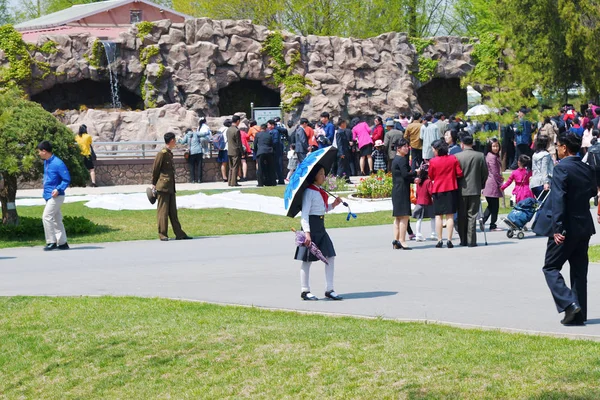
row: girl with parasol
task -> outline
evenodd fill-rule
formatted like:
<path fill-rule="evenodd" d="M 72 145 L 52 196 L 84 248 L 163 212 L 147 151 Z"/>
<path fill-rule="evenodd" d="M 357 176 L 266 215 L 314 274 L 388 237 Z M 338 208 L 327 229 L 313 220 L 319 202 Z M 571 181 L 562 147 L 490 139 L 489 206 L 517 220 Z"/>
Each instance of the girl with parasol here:
<path fill-rule="evenodd" d="M 325 297 L 334 300 L 343 299 L 334 290 L 333 284 L 335 252 L 333 244 L 325 229 L 324 220 L 324 214 L 333 209 L 343 201 L 338 196 L 333 203 L 328 204 L 328 194 L 320 187 L 326 179 L 324 167 L 320 164 L 316 164 L 305 179 L 310 183 L 302 195 L 301 214 L 301 225 L 305 235 L 304 244 L 296 248 L 295 259 L 302 261 L 301 272 L 301 299 L 306 300 L 318 300 L 318 298 L 310 292 L 309 277 L 310 268 L 313 261 L 320 260 L 310 250 L 311 244 L 315 243 L 326 259 L 325 267 L 326 287 Z"/>

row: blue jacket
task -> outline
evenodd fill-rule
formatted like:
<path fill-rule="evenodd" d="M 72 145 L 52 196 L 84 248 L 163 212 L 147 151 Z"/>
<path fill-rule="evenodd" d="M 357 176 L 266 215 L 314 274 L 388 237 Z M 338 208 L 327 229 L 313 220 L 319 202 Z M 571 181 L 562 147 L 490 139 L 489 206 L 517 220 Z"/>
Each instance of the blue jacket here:
<path fill-rule="evenodd" d="M 281 137 L 281 131 L 276 128 L 270 131 L 269 132 L 269 133 L 273 139 L 273 149 L 276 156 L 284 154 L 283 153 L 283 145 Z"/>
<path fill-rule="evenodd" d="M 329 141 L 329 143 L 333 144 L 334 142 L 335 132 L 335 128 L 332 122 L 330 120 L 324 127 L 324 129 L 326 136 Z"/>
<path fill-rule="evenodd" d="M 192 155 L 202 153 L 204 152 L 202 144 L 202 139 L 207 140 L 210 135 L 210 129 L 204 124 L 200 131 L 191 131 L 187 132 L 183 138 L 177 142 L 180 144 L 190 144 L 189 148 Z"/>
<path fill-rule="evenodd" d="M 47 201 L 52 198 L 52 192 L 57 188 L 59 195 L 64 195 L 67 187 L 69 186 L 71 179 L 69 172 L 63 161 L 54 155 L 52 155 L 48 160 L 44 160 L 43 198 Z"/>
<path fill-rule="evenodd" d="M 521 119 L 516 125 L 515 139 L 516 145 L 525 144 L 530 145 L 532 140 L 531 136 L 532 132 L 532 124 L 525 119 Z"/>

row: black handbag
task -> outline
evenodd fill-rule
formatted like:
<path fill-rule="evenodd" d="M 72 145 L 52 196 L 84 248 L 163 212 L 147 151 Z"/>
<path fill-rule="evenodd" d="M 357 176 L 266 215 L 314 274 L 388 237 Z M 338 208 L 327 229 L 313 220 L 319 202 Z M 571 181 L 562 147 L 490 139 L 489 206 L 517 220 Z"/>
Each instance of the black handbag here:
<path fill-rule="evenodd" d="M 97 156 L 92 146 L 90 146 L 90 154 L 92 161 L 96 161 L 97 160 Z"/>

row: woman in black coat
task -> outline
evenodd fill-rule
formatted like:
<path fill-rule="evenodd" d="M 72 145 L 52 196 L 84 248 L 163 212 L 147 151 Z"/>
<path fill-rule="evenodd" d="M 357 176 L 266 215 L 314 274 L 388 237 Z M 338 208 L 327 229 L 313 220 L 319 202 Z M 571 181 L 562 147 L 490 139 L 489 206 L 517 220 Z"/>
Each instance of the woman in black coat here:
<path fill-rule="evenodd" d="M 409 148 L 408 142 L 404 139 L 400 139 L 396 144 L 396 155 L 392 163 L 391 169 L 393 182 L 392 196 L 394 223 L 394 239 L 392 243 L 394 249 L 412 250 L 407 245 L 405 241 L 409 219 L 411 214 L 410 187 L 411 182 L 418 183 L 417 171 L 411 171 L 408 160 Z"/>

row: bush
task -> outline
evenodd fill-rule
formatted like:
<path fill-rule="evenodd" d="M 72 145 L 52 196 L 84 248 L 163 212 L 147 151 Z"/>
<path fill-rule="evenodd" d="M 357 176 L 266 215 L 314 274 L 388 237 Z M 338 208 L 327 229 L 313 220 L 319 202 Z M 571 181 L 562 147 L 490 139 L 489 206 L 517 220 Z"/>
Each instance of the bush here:
<path fill-rule="evenodd" d="M 376 175 L 370 175 L 369 177 L 361 178 L 356 191 L 356 197 L 363 198 L 389 198 L 392 194 L 393 185 L 391 173 L 387 174 L 380 170 Z"/>
<path fill-rule="evenodd" d="M 43 223 L 41 218 L 21 217 L 19 225 L 0 225 L 0 239 L 4 240 L 27 239 L 43 239 L 44 237 Z M 73 235 L 89 234 L 94 233 L 98 230 L 98 225 L 83 217 L 77 216 L 79 217 L 65 216 L 63 221 L 68 236 Z"/>
<path fill-rule="evenodd" d="M 325 180 L 322 186 L 325 190 L 332 192 L 340 192 L 349 190 L 349 186 L 345 178 L 341 177 L 337 177 L 334 175 L 329 175 Z"/>

